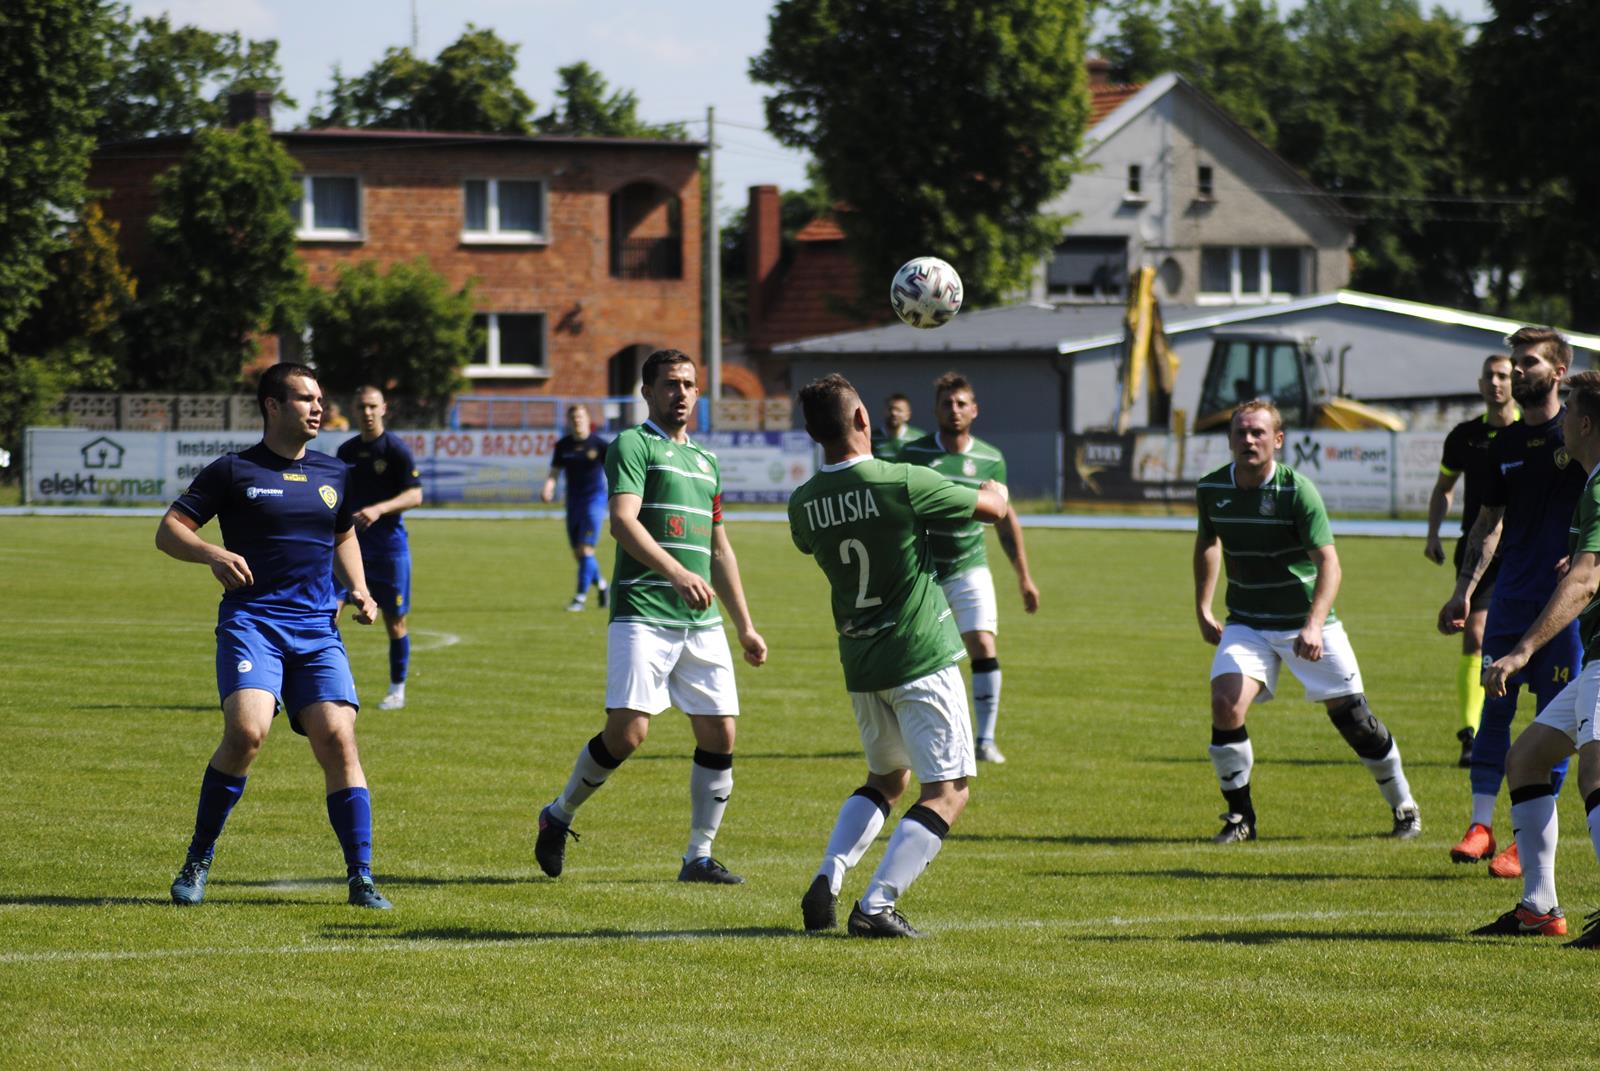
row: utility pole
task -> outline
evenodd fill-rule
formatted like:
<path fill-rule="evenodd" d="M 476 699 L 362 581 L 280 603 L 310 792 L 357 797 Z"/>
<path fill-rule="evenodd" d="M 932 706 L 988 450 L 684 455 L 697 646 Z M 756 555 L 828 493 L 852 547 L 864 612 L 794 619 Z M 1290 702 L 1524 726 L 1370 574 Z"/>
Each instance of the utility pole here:
<path fill-rule="evenodd" d="M 711 404 L 711 422 L 714 429 L 716 423 L 715 408 L 722 392 L 722 352 L 720 310 L 720 229 L 718 220 L 715 175 L 715 154 L 716 150 L 714 106 L 707 106 L 707 140 L 708 148 L 706 178 L 707 188 L 705 199 L 707 220 L 706 224 L 708 265 L 705 275 L 707 291 L 705 302 L 706 314 L 706 342 Z"/>
<path fill-rule="evenodd" d="M 411 0 L 411 40 L 410 45 L 413 55 L 417 55 L 419 48 L 419 31 L 418 0 Z"/>

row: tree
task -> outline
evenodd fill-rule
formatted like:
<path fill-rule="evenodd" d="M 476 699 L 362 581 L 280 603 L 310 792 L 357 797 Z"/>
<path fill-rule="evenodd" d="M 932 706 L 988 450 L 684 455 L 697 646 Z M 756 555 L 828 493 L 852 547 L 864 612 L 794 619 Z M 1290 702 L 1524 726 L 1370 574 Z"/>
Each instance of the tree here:
<path fill-rule="evenodd" d="M 174 27 L 166 15 L 130 22 L 125 5 L 110 22 L 106 43 L 108 58 L 107 77 L 93 86 L 92 99 L 101 113 L 95 133 L 101 143 L 192 131 L 225 123 L 228 96 L 235 91 L 256 90 L 272 92 L 275 100 L 293 109 L 298 103 L 284 92 L 275 40 L 249 41 L 237 33 L 218 34 L 189 25 Z"/>
<path fill-rule="evenodd" d="M 260 122 L 249 122 L 236 130 L 199 130 L 183 160 L 156 180 L 158 207 L 149 220 L 150 241 L 159 269 L 147 299 L 138 311 L 130 375 L 133 386 L 196 391 L 231 390 L 239 383 L 241 366 L 255 351 L 254 336 L 263 330 L 293 326 L 300 317 L 306 286 L 297 250 L 291 206 L 300 193 L 295 163 Z"/>
<path fill-rule="evenodd" d="M 748 207 L 740 207 L 719 230 L 722 294 L 721 309 L 724 334 L 732 338 L 743 338 L 747 336 L 749 307 L 748 276 L 749 230 Z M 814 166 L 810 168 L 812 184 L 801 190 L 781 191 L 779 202 L 780 249 L 778 270 L 782 273 L 792 259 L 796 248 L 795 235 L 805 226 L 830 209 L 832 202 L 818 184 Z"/>
<path fill-rule="evenodd" d="M 106 26 L 107 9 L 101 0 L 9 0 L 0 7 L 0 251 L 0 357 L 11 351 L 11 336 L 29 315 L 49 278 L 48 259 L 68 242 L 62 219 L 71 219 L 85 201 L 84 181 L 92 148 L 95 114 L 88 87 L 104 79 L 105 64 L 100 38 Z"/>
<path fill-rule="evenodd" d="M 637 117 L 638 97 L 630 89 L 611 92 L 605 77 L 585 61 L 558 68 L 561 85 L 555 92 L 559 102 L 552 111 L 538 120 L 537 130 L 544 134 L 615 137 L 687 139 L 687 130 L 683 123 L 650 124 Z"/>
<path fill-rule="evenodd" d="M 307 122 L 313 127 L 363 127 L 525 134 L 533 132 L 534 101 L 514 83 L 518 46 L 504 41 L 491 29 L 480 30 L 470 24 L 462 36 L 442 50 L 434 62 L 416 56 L 407 48 L 389 48 L 367 73 L 347 80 L 336 66 L 333 72 L 334 87 L 327 93 L 326 107 L 314 111 Z"/>
<path fill-rule="evenodd" d="M 826 188 L 854 209 L 841 221 L 865 286 L 877 295 L 900 263 L 916 254 L 936 254 L 958 266 L 971 304 L 991 302 L 1023 286 L 1035 262 L 1060 236 L 1060 221 L 1040 216 L 1040 206 L 1065 189 L 1074 169 L 1088 110 L 1082 37 L 1085 15 L 1083 0 L 997 0 L 979 5 L 957 0 L 898 0 L 873 6 L 845 0 L 780 0 L 770 17 L 767 49 L 751 62 L 752 79 L 777 89 L 766 101 L 767 127 L 778 141 L 813 153 Z"/>
<path fill-rule="evenodd" d="M 348 392 L 368 382 L 405 396 L 415 403 L 438 414 L 465 382 L 460 370 L 470 362 L 482 339 L 475 325 L 470 284 L 452 293 L 444 279 L 420 256 L 416 261 L 396 263 L 384 274 L 370 261 L 340 267 L 335 287 L 316 297 L 310 316 L 315 359 L 322 384 L 331 391 Z"/>

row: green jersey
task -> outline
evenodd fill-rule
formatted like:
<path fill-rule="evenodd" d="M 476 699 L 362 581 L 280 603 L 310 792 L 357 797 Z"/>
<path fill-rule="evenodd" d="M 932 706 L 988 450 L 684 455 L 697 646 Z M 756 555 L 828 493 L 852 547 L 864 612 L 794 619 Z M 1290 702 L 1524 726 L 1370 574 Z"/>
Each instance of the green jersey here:
<path fill-rule="evenodd" d="M 1305 623 L 1312 601 L 1318 572 L 1308 551 L 1334 543 L 1322 498 L 1310 480 L 1279 462 L 1260 488 L 1244 489 L 1236 485 L 1231 464 L 1204 476 L 1197 484 L 1198 525 L 1201 537 L 1220 537 L 1227 579 L 1227 622 L 1264 630 L 1297 630 Z M 1331 609 L 1327 621 L 1337 620 Z"/>
<path fill-rule="evenodd" d="M 946 481 L 923 467 L 859 457 L 826 466 L 792 493 L 787 507 L 792 539 L 799 550 L 814 557 L 828 579 L 846 687 L 855 693 L 894 688 L 953 664 L 965 653 L 947 601 L 933 576 L 928 529 L 932 522 L 971 521 L 977 502 L 977 491 Z"/>
<path fill-rule="evenodd" d="M 1600 482 L 1595 478 L 1600 472 L 1598 467 L 1589 477 L 1577 504 L 1569 534 L 1569 557 L 1584 552 L 1600 554 Z M 1585 664 L 1600 655 L 1600 594 L 1596 594 L 1579 614 L 1579 630 Z"/>
<path fill-rule="evenodd" d="M 871 445 L 873 456 L 886 460 L 899 460 L 899 453 L 904 446 L 911 441 L 923 437 L 924 433 L 919 429 L 908 424 L 902 426 L 896 435 L 890 436 L 882 429 L 874 428 L 871 435 Z"/>
<path fill-rule="evenodd" d="M 605 469 L 610 495 L 631 494 L 642 499 L 638 519 L 653 539 L 673 558 L 697 576 L 710 581 L 713 529 L 722 524 L 720 473 L 716 456 L 691 442 L 675 442 L 650 421 L 620 433 L 606 452 Z M 612 582 L 610 620 L 640 622 L 671 627 L 706 628 L 722 624 L 715 602 L 705 610 L 691 610 L 666 579 L 627 553 L 619 543 Z"/>
<path fill-rule="evenodd" d="M 952 482 L 973 488 L 990 479 L 1006 483 L 1006 463 L 1000 451 L 982 440 L 972 436 L 967 450 L 962 453 L 948 452 L 941 443 L 939 434 L 935 433 L 905 443 L 897 459 L 908 463 L 930 467 Z M 967 521 L 931 523 L 929 529 L 936 572 L 942 580 L 972 569 L 988 565 L 985 537 L 981 523 Z"/>

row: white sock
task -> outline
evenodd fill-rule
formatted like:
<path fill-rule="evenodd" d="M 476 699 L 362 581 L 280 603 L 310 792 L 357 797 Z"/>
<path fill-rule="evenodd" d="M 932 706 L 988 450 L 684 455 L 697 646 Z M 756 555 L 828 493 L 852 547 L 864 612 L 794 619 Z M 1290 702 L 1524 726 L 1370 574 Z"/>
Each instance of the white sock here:
<path fill-rule="evenodd" d="M 594 753 L 599 739 L 597 735 L 581 749 L 567 784 L 552 805 L 556 818 L 569 825 L 577 809 L 603 785 L 619 764 L 607 766 L 598 761 Z"/>
<path fill-rule="evenodd" d="M 880 805 L 881 797 L 857 793 L 849 797 L 842 806 L 829 837 L 824 857 L 818 873 L 828 877 L 831 891 L 835 896 L 839 894 L 844 876 L 849 869 L 858 863 L 884 825 L 888 810 L 886 805 Z"/>
<path fill-rule="evenodd" d="M 994 742 L 1002 680 L 1001 669 L 984 671 L 973 671 L 972 676 L 973 706 L 976 724 L 975 742 Z"/>
<path fill-rule="evenodd" d="M 731 755 L 723 756 L 706 753 L 696 750 L 696 760 L 691 766 L 690 790 L 691 800 L 691 826 L 685 860 L 710 856 L 712 844 L 720 826 L 734 782 Z M 702 754 L 715 761 L 724 760 L 729 764 L 724 768 L 714 768 L 700 764 Z"/>
<path fill-rule="evenodd" d="M 1555 795 L 1547 793 L 1512 804 L 1511 819 L 1524 881 L 1524 903 L 1537 912 L 1544 913 L 1557 905 L 1555 885 L 1555 862 L 1558 834 Z"/>
<path fill-rule="evenodd" d="M 948 825 L 934 813 L 919 805 L 912 808 L 897 824 L 884 856 L 860 902 L 861 909 L 865 914 L 874 915 L 893 907 L 897 900 L 920 875 L 939 852 Z"/>
<path fill-rule="evenodd" d="M 405 682 L 392 682 L 389 686 L 387 695 L 399 697 L 403 698 L 405 691 Z"/>
<path fill-rule="evenodd" d="M 1497 795 L 1473 793 L 1471 797 L 1471 803 L 1472 811 L 1471 822 L 1492 828 Z"/>
<path fill-rule="evenodd" d="M 1391 738 L 1391 747 L 1382 758 L 1361 760 L 1373 775 L 1383 796 L 1392 810 L 1405 806 L 1415 806 L 1403 768 L 1398 743 Z"/>
<path fill-rule="evenodd" d="M 1253 747 L 1249 738 L 1236 742 L 1210 745 L 1208 751 L 1221 788 L 1225 792 L 1241 788 L 1248 784 L 1253 766 Z"/>

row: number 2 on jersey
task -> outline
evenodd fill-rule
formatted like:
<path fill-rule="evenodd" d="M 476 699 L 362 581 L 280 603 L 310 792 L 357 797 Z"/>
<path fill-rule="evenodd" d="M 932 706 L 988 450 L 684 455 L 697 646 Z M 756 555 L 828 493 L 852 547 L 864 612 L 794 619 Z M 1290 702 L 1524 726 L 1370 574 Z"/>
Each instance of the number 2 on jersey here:
<path fill-rule="evenodd" d="M 858 556 L 860 567 L 858 590 L 855 606 L 859 609 L 881 605 L 882 601 L 881 597 L 866 595 L 869 583 L 870 564 L 867 549 L 861 541 L 853 538 L 844 540 L 840 545 L 840 554 L 841 562 L 846 565 L 850 564 L 852 552 Z"/>

